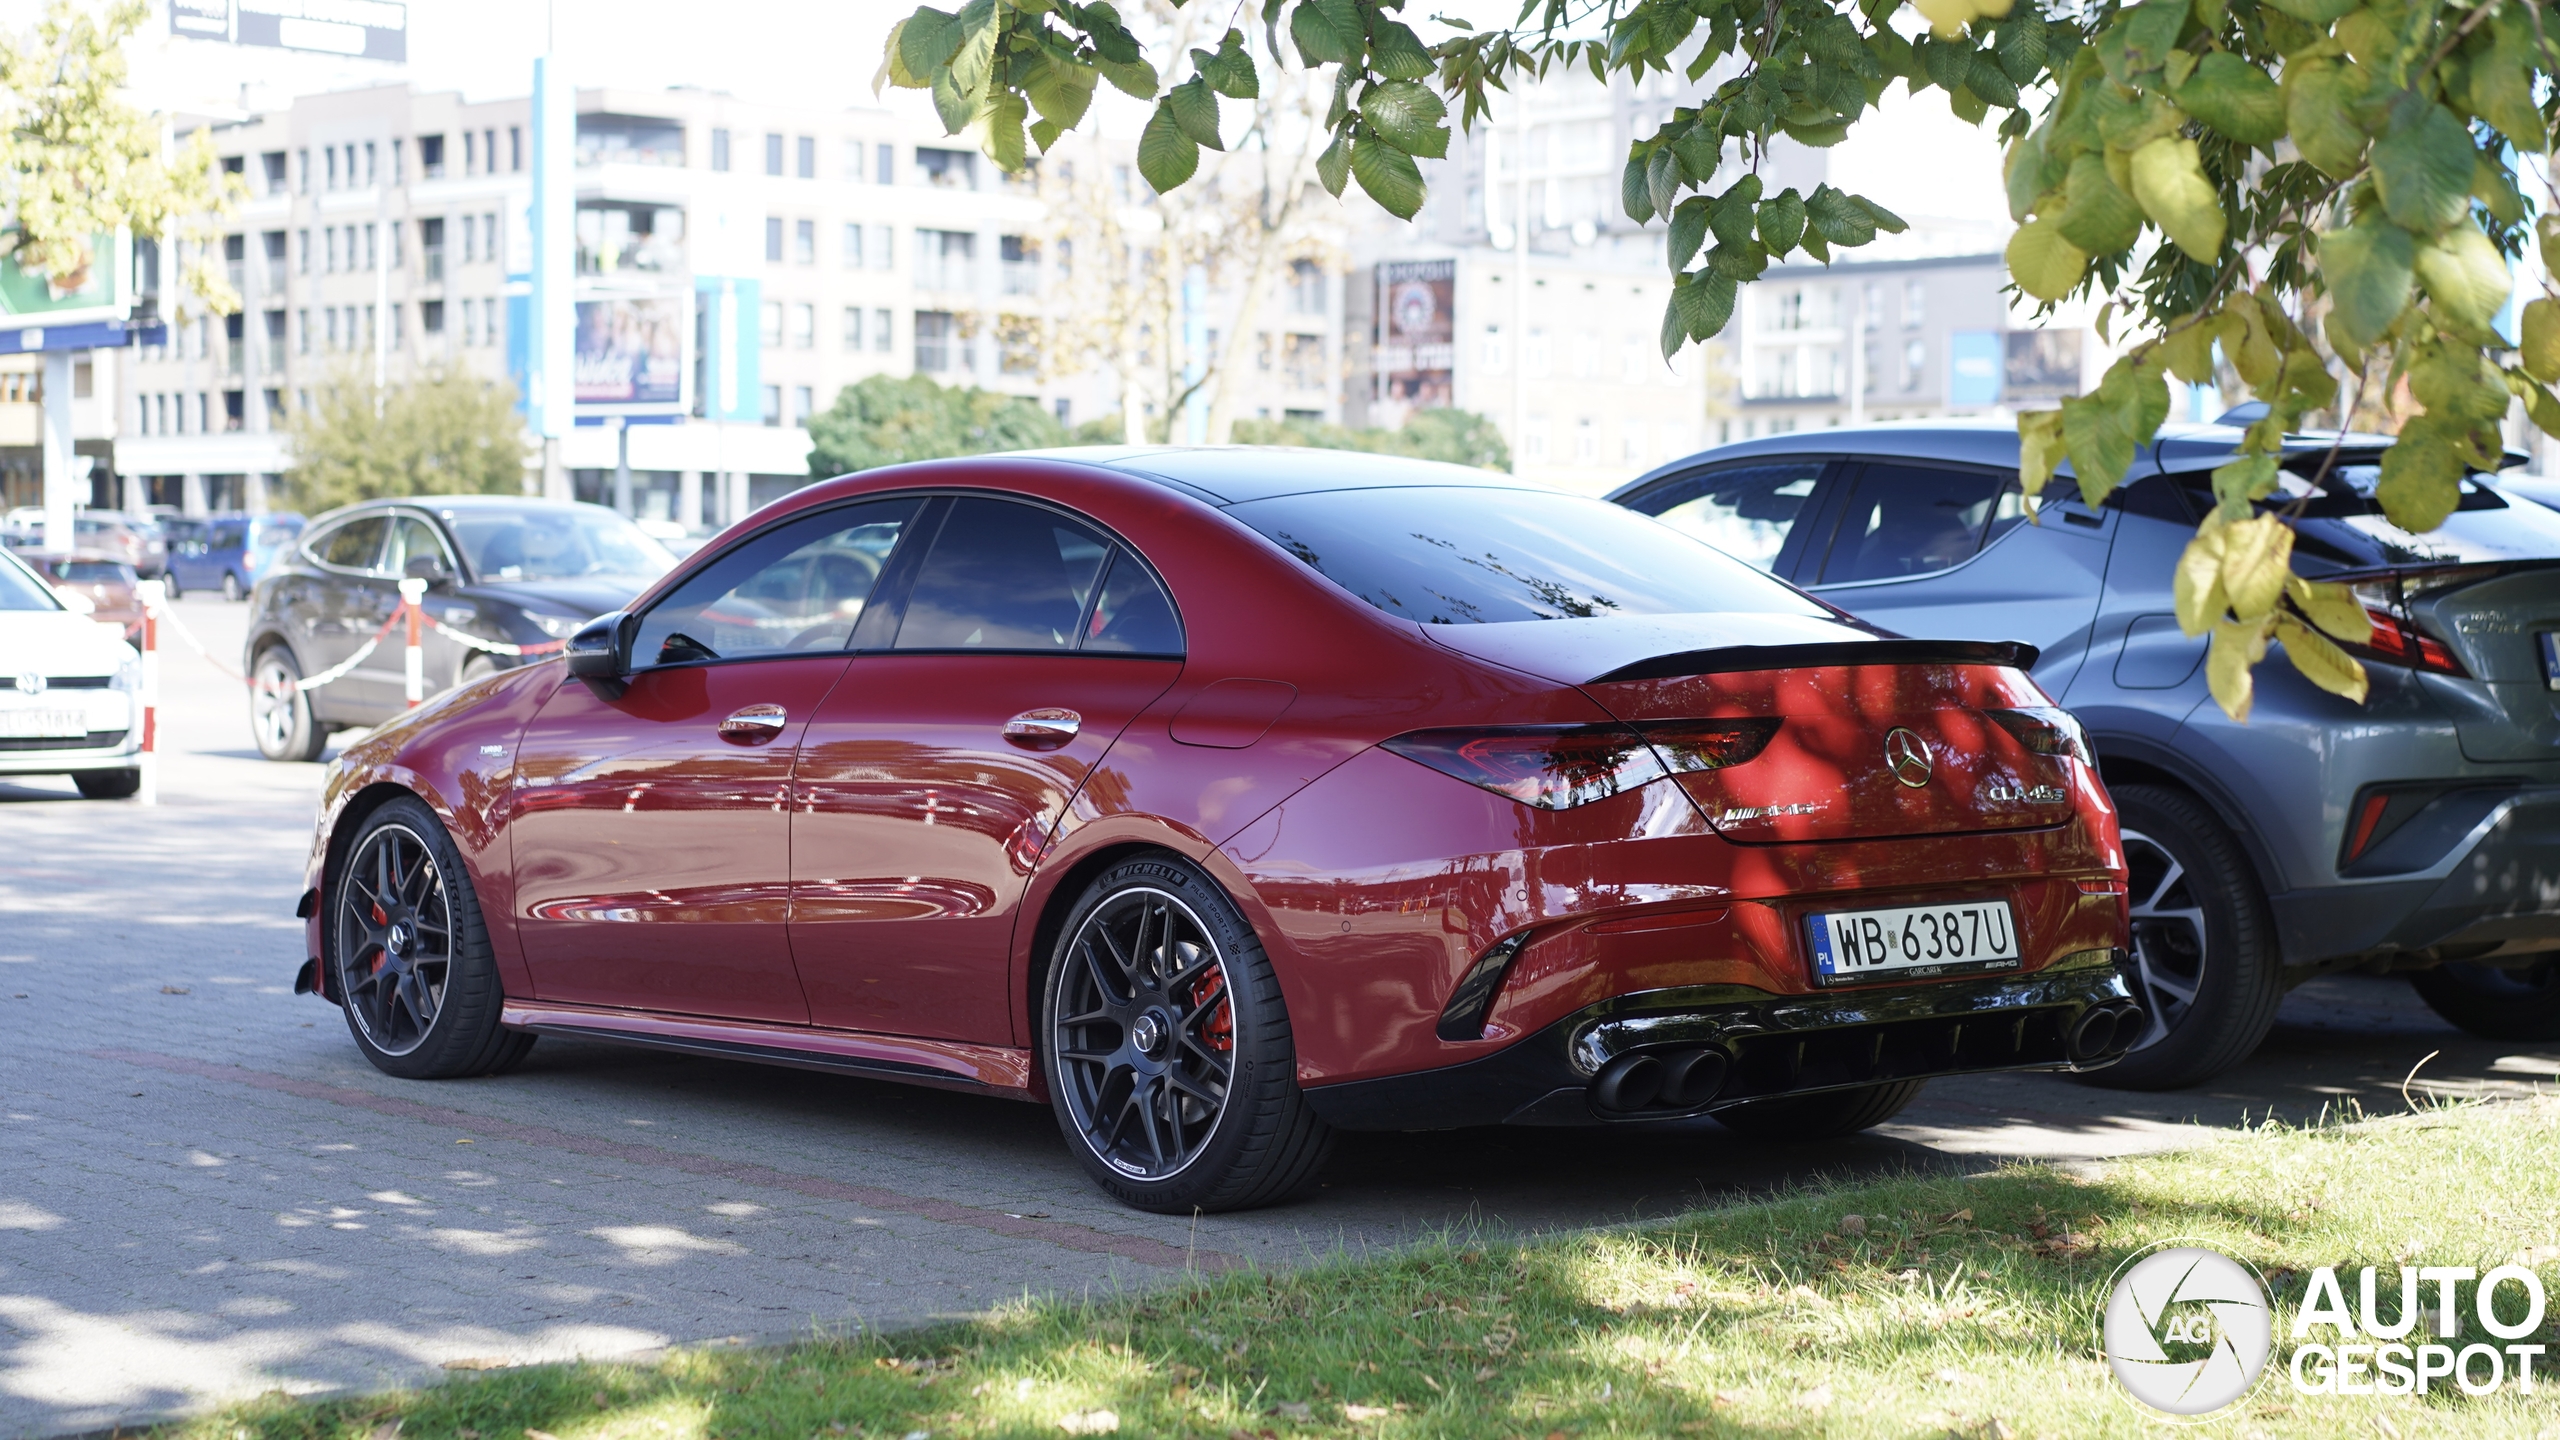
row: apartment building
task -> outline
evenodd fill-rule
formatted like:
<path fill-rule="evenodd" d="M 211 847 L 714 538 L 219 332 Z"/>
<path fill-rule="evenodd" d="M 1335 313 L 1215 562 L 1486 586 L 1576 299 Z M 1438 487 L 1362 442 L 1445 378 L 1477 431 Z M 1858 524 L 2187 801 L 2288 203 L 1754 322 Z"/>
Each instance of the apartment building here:
<path fill-rule="evenodd" d="M 580 422 L 563 443 L 576 494 L 604 499 L 626 454 L 641 517 L 693 529 L 721 524 L 808 480 L 808 423 L 845 386 L 872 374 L 914 374 L 1026 396 L 1072 424 L 1118 411 L 1118 380 L 1104 369 L 1064 376 L 1007 344 L 1008 317 L 1038 313 L 1058 292 L 1065 255 L 1043 254 L 1043 203 L 1035 186 L 1001 174 L 963 139 L 945 137 L 923 107 L 786 107 L 691 88 L 580 91 L 574 128 L 578 298 L 691 313 L 681 405 L 615 405 L 610 376 L 580 371 Z M 263 507 L 292 461 L 283 431 L 290 410 L 341 371 L 395 383 L 440 366 L 524 385 L 530 268 L 531 98 L 477 101 L 395 85 L 303 97 L 278 110 L 209 122 L 223 164 L 249 188 L 219 257 L 243 304 L 232 317 L 212 316 L 180 283 L 183 255 L 144 251 L 145 278 L 168 325 L 167 343 L 132 351 L 110 368 L 113 468 L 123 500 L 195 510 Z M 1307 407 L 1338 415 L 1338 388 L 1294 385 L 1312 372 L 1280 366 L 1241 414 Z M 1290 308 L 1289 326 L 1339 355 L 1339 302 Z M 1291 293 L 1339 294 L 1320 273 Z"/>

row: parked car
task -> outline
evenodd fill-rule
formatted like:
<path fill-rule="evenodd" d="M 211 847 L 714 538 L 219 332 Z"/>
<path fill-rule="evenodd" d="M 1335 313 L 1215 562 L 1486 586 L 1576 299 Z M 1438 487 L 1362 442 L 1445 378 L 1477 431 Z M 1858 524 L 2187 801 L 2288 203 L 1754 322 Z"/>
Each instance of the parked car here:
<path fill-rule="evenodd" d="M 1786 585 L 1629 511 L 1472 469 L 1340 452 L 1128 449 L 892 467 L 810 486 L 748 518 L 548 662 L 504 674 L 375 729 L 330 770 L 303 904 L 311 957 L 296 986 L 340 1001 L 359 1049 L 387 1074 L 423 1079 L 504 1069 L 551 1031 L 1046 1101 L 1087 1173 L 1124 1203 L 1173 1214 L 1266 1203 L 1308 1184 L 1335 1130 L 1604 1123 L 1709 1113 L 1756 1135 L 1833 1136 L 1882 1122 L 1941 1073 L 2101 1066 L 2135 1035 L 2114 817 L 2074 725 L 2023 672 L 2020 647 L 1881 639 Z"/>
<path fill-rule="evenodd" d="M 398 612 L 402 577 L 426 579 L 425 614 L 438 623 L 422 636 L 423 688 L 429 695 L 520 663 L 522 656 L 473 646 L 472 639 L 503 647 L 558 647 L 590 618 L 623 605 L 674 562 L 664 549 L 625 518 L 600 506 L 479 495 L 361 503 L 319 516 L 255 587 L 246 641 L 253 730 L 262 754 L 277 760 L 316 760 L 332 729 L 373 725 L 406 707 L 405 635 L 389 635 L 362 661 L 356 655 Z M 297 682 L 354 660 L 345 676 L 306 691 Z"/>
<path fill-rule="evenodd" d="M 0 660 L 11 673 L 0 684 L 0 776 L 68 774 L 86 798 L 122 798 L 138 791 L 140 657 L 112 626 L 93 622 L 78 591 L 68 594 L 37 572 L 20 553 L 0 549 Z"/>
<path fill-rule="evenodd" d="M 108 553 L 134 568 L 140 578 L 158 578 L 165 569 L 166 541 L 156 519 L 122 512 L 82 508 L 74 511 L 74 549 Z M 42 507 L 17 507 L 0 522 L 0 543 L 24 549 L 40 548 L 45 544 Z"/>
<path fill-rule="evenodd" d="M 201 517 L 168 517 L 159 522 L 168 547 L 166 581 L 171 598 L 177 598 L 187 589 L 219 590 L 227 601 L 243 601 L 254 586 L 257 573 L 251 557 L 263 551 L 272 554 L 301 530 L 302 518 L 298 515 L 251 514 L 244 512 L 223 512 Z"/>
<path fill-rule="evenodd" d="M 116 627 L 127 642 L 140 642 L 145 614 L 139 595 L 138 580 L 131 567 L 116 555 L 81 550 L 68 554 L 23 548 L 14 553 L 58 592 L 79 598 L 73 603 L 96 622 Z"/>
<path fill-rule="evenodd" d="M 2161 1089 L 2199 1083 L 2249 1055 L 2266 1033 L 2285 989 L 2331 971 L 2407 972 L 2421 997 L 2447 1020 L 2478 1035 L 2517 1040 L 2560 1040 L 2560 838 L 2560 517 L 2472 475 L 2444 528 L 2420 537 L 2390 526 L 2372 497 L 2387 436 L 2291 436 L 2275 506 L 2303 505 L 2293 563 L 2299 575 L 2354 584 L 2376 626 L 2364 659 L 2372 692 L 2361 706 L 2312 687 L 2279 658 L 2257 668 L 2255 710 L 2243 724 L 2210 701 L 2201 667 L 2207 644 L 2180 632 L 2170 599 L 2174 564 L 2212 498 L 2209 470 L 2232 456 L 2242 432 L 2229 426 L 2169 426 L 2100 510 L 2080 506 L 2066 478 L 2029 525 L 2016 488 L 2017 437 L 2008 425 L 1931 422 L 1767 437 L 1709 451 L 1652 471 L 1613 496 L 1890 631 L 2031 643 L 2040 653 L 2033 675 L 2084 723 L 2123 819 L 2136 961 L 2152 1021 L 2133 1054 L 2098 1078 L 2105 1084 Z"/>
<path fill-rule="evenodd" d="M 251 589 L 273 569 L 278 560 L 291 552 L 306 526 L 305 517 L 292 513 L 270 513 L 252 530 L 243 553 L 243 578 Z"/>

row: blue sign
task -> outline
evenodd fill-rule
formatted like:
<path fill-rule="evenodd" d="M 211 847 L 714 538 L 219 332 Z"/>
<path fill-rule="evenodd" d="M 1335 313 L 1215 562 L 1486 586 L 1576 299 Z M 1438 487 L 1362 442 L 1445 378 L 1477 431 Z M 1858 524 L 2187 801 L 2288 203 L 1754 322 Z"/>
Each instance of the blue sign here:
<path fill-rule="evenodd" d="M 1998 403 L 2002 395 L 2003 345 L 2000 331 L 1955 331 L 1949 337 L 1948 404 L 1952 406 L 1990 406 Z"/>

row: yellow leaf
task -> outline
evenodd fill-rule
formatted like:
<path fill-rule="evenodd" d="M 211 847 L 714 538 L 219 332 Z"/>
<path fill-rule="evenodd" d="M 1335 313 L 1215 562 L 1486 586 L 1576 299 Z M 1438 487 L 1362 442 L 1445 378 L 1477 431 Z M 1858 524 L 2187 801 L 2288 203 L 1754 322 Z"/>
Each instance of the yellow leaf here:
<path fill-rule="evenodd" d="M 2362 665 L 2327 638 L 2290 615 L 2277 615 L 2275 636 L 2296 670 L 2320 688 L 2362 704 L 2368 695 L 2368 678 Z"/>
<path fill-rule="evenodd" d="M 2174 575 L 2173 604 L 2183 632 L 2191 636 L 2198 635 L 2222 619 L 2229 606 L 2220 577 L 2224 542 L 2223 531 L 2227 524 L 2217 510 L 2209 514 L 2181 556 Z"/>
<path fill-rule="evenodd" d="M 2018 228 L 2006 247 L 2005 258 L 2011 275 L 2023 292 L 2041 301 L 2059 301 L 2080 284 L 2086 268 L 2086 254 L 2062 236 L 2056 221 L 2040 218 Z"/>
<path fill-rule="evenodd" d="M 2285 591 L 2285 582 L 2290 576 L 2289 563 L 2294 531 L 2274 515 L 2261 515 L 2228 523 L 2223 529 L 2223 556 L 2218 578 L 2234 614 L 2242 621 L 2255 622 L 2273 611 Z"/>
<path fill-rule="evenodd" d="M 2535 426 L 2551 436 L 2560 437 L 2560 399 L 2555 399 L 2549 391 L 2538 383 L 2526 386 L 2524 396 L 2528 417 Z"/>
<path fill-rule="evenodd" d="M 2273 338 L 2258 297 L 2245 292 L 2232 296 L 2225 304 L 2221 337 L 2224 353 L 2247 385 L 2262 398 L 2271 398 L 2263 393 L 2281 377 L 2282 349 Z"/>
<path fill-rule="evenodd" d="M 2145 212 L 2179 248 L 2198 263 L 2216 263 L 2228 226 L 2212 185 L 2202 170 L 2198 145 L 2192 140 L 2171 135 L 2148 142 L 2131 155 L 2130 169 L 2132 193 Z"/>
<path fill-rule="evenodd" d="M 1960 37 L 1978 12 L 1971 0 L 1913 0 L 1914 6 L 1929 23 L 1933 33 L 1939 40 L 1951 40 Z"/>
<path fill-rule="evenodd" d="M 2520 323 L 2520 360 L 2525 371 L 2536 379 L 2547 384 L 2560 379 L 2560 303 L 2546 297 L 2534 300 L 2523 308 Z"/>
<path fill-rule="evenodd" d="M 2263 619 L 2254 622 L 2222 623 L 2215 625 L 2206 664 L 2209 688 L 2218 705 L 2235 721 L 2246 723 L 2254 702 L 2252 667 L 2264 657 L 2271 622 Z"/>
<path fill-rule="evenodd" d="M 2218 327 L 2211 317 L 2189 316 L 2172 322 L 2163 335 L 2158 356 L 2170 372 L 2188 384 L 2203 385 L 2214 380 L 2214 343 Z"/>
<path fill-rule="evenodd" d="M 2017 420 L 2020 437 L 2020 466 L 2021 488 L 2030 501 L 2039 498 L 2065 453 L 2061 410 L 2021 412 Z"/>
<path fill-rule="evenodd" d="M 2326 582 L 2312 582 L 2295 577 L 2288 580 L 2287 593 L 2295 606 L 2317 627 L 2340 640 L 2358 644 L 2370 642 L 2372 625 L 2370 617 L 2350 586 Z"/>

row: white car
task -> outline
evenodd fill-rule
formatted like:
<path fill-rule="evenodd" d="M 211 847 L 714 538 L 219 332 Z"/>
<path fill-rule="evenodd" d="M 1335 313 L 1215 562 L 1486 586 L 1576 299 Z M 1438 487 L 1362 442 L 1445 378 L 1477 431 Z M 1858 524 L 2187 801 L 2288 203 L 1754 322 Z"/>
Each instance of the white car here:
<path fill-rule="evenodd" d="M 139 790 L 141 660 L 117 629 L 88 618 L 84 597 L 65 597 L 14 556 L 0 550 L 0 776 L 69 774 L 85 798 L 126 798 Z"/>

